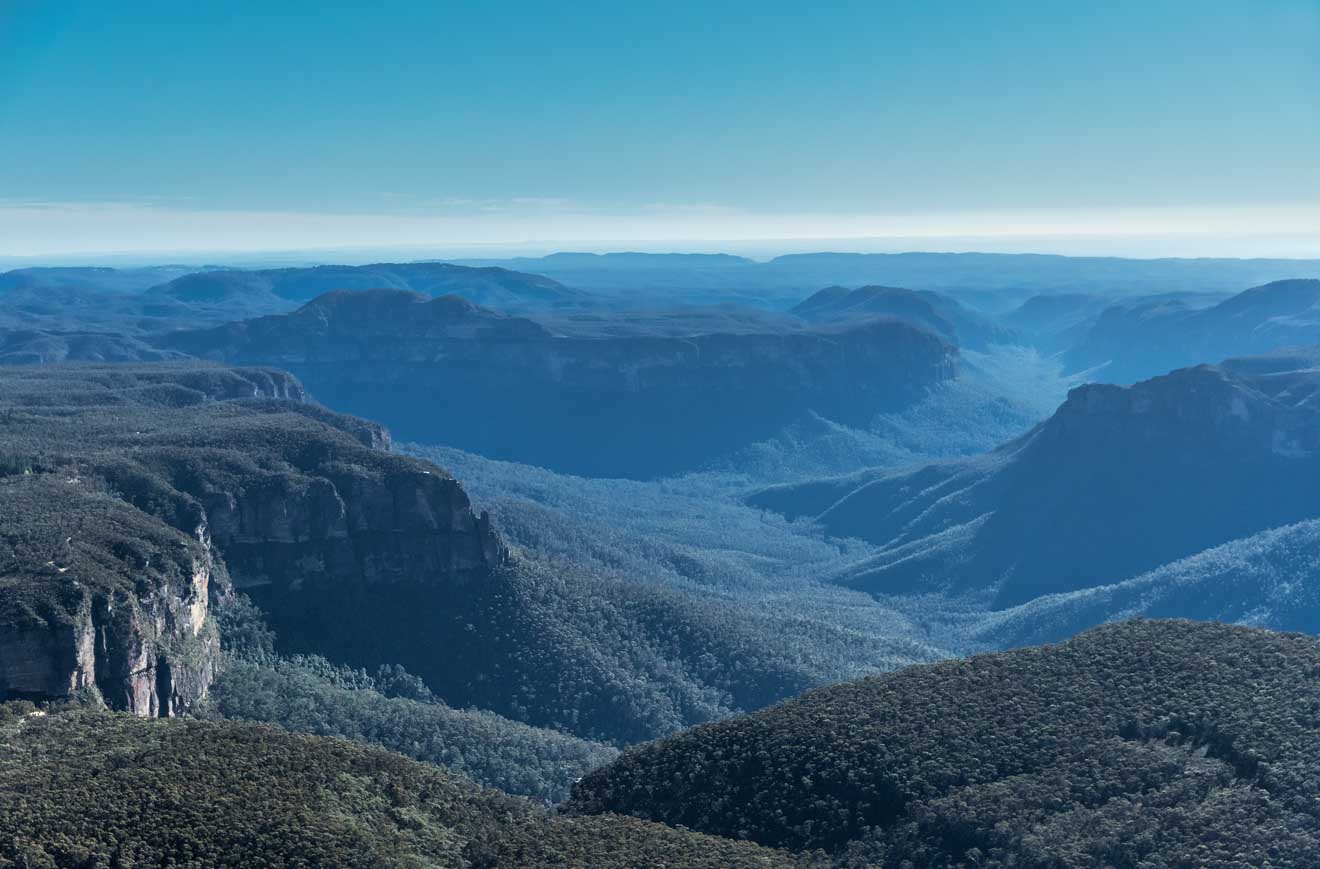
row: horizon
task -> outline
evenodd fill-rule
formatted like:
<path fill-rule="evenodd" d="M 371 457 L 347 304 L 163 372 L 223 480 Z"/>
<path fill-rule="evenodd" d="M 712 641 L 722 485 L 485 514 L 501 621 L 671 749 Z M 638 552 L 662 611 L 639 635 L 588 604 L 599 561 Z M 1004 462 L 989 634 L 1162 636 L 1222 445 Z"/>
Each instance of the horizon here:
<path fill-rule="evenodd" d="M 778 243 L 847 242 L 872 249 L 952 248 L 1075 255 L 1320 257 L 1320 6 L 1308 0 L 1224 0 L 1075 8 L 1040 2 L 1000 3 L 950 13 L 943 3 L 800 10 L 757 5 L 560 8 L 529 0 L 492 10 L 401 1 L 373 17 L 343 2 L 271 8 L 246 0 L 219 9 L 185 8 L 154 0 L 114 9 L 85 0 L 53 6 L 15 0 L 0 6 L 0 126 L 10 158 L 0 167 L 0 258 L 211 253 L 240 255 L 342 248 L 529 249 L 743 246 L 769 255 Z"/>
<path fill-rule="evenodd" d="M 876 256 L 961 256 L 1040 257 L 1083 260 L 1110 260 L 1144 262 L 1178 261 L 1275 262 L 1320 263 L 1320 249 L 1312 256 L 1234 255 L 1189 255 L 1167 254 L 1133 255 L 1114 253 L 1064 253 L 1045 250 L 941 249 L 932 248 L 850 249 L 846 245 L 795 249 L 769 253 L 739 252 L 737 243 L 724 247 L 718 242 L 687 249 L 673 249 L 660 242 L 628 245 L 586 242 L 580 247 L 529 246 L 525 248 L 493 244 L 486 248 L 465 247 L 446 255 L 433 248 L 411 246 L 368 248 L 342 246 L 296 250 L 101 251 L 22 256 L 0 256 L 0 272 L 38 268 L 93 268 L 126 269 L 166 266 L 244 270 L 309 267 L 322 265 L 349 266 L 395 263 L 405 264 L 436 263 L 468 264 L 486 262 L 508 266 L 525 259 L 530 265 L 554 256 L 726 256 L 764 265 L 785 257 L 849 255 Z M 765 240 L 791 242 L 799 240 Z"/>

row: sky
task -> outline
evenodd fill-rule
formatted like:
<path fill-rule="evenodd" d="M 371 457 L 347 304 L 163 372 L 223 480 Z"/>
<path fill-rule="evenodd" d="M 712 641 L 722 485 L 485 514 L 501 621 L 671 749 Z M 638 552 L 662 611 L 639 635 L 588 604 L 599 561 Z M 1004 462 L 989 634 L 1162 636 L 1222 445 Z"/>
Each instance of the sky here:
<path fill-rule="evenodd" d="M 824 244 L 879 249 L 1027 249 L 1088 254 L 1320 255 L 1320 0 L 1107 0 L 1101 3 L 988 0 L 612 2 L 399 2 L 0 0 L 0 258 L 122 251 L 297 250 L 339 247 L 669 249 Z"/>

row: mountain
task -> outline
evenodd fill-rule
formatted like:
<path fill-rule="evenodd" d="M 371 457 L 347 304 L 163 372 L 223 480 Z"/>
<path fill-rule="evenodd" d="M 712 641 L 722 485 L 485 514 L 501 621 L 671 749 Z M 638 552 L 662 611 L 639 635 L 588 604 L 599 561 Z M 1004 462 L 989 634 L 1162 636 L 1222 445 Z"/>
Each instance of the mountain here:
<path fill-rule="evenodd" d="M 632 750 L 579 784 L 568 807 L 583 817 L 611 811 L 792 850 L 825 849 L 840 866 L 1311 866 L 1320 850 L 1320 812 L 1313 798 L 1313 783 L 1320 774 L 1320 639 L 1211 624 L 1136 621 L 1095 629 L 1061 645 L 1026 649 L 928 665 L 820 689 L 759 713 L 714 724 Z"/>
<path fill-rule="evenodd" d="M 791 313 L 809 322 L 843 322 L 863 320 L 876 317 L 894 317 L 924 326 L 957 346 L 980 350 L 997 343 L 1021 343 L 1020 339 L 1010 330 L 997 324 L 989 318 L 967 308 L 955 300 L 937 293 L 879 286 L 867 286 L 852 290 L 843 287 L 834 286 L 820 290 L 791 309 Z"/>
<path fill-rule="evenodd" d="M 22 287 L 0 296 L 0 331 L 40 331 L 54 333 L 93 333 L 140 338 L 147 335 L 183 328 L 196 328 L 261 314 L 288 310 L 292 304 L 282 300 L 240 293 L 234 296 L 185 301 L 161 294 L 117 292 L 71 287 Z"/>
<path fill-rule="evenodd" d="M 1179 367 L 1237 356 L 1255 355 L 1290 346 L 1320 344 L 1320 280 L 1282 280 L 1252 288 L 1210 307 L 1194 307 L 1181 300 L 1161 300 L 1130 306 L 1117 306 L 1104 310 L 1086 335 L 1064 355 L 1071 370 L 1097 369 L 1096 375 L 1109 382 L 1126 383 Z"/>
<path fill-rule="evenodd" d="M 577 306 L 591 303 L 593 297 L 548 278 L 494 267 L 473 268 L 443 263 L 381 263 L 361 266 L 322 266 L 244 271 L 234 270 L 212 271 L 184 276 L 147 291 L 149 296 L 170 298 L 187 303 L 231 302 L 249 307 L 240 316 L 281 311 L 331 291 L 381 289 L 407 290 L 430 296 L 458 294 L 477 304 L 504 310 L 527 310 Z M 267 310 L 253 310 L 255 304 Z"/>
<path fill-rule="evenodd" d="M 182 358 L 183 354 L 156 348 L 138 338 L 116 333 L 58 332 L 31 330 L 0 331 L 0 364 L 47 364 L 70 361 L 95 362 L 143 362 Z"/>
<path fill-rule="evenodd" d="M 289 314 L 161 337 L 157 345 L 206 359 L 243 364 L 275 364 L 293 371 L 319 399 L 341 409 L 386 421 L 401 438 L 452 445 L 491 456 L 593 476 L 647 477 L 690 469 L 732 450 L 770 436 L 810 410 L 840 421 L 866 421 L 877 412 L 905 405 L 954 375 L 958 351 L 926 330 L 893 320 L 811 326 L 788 318 L 746 317 L 732 329 L 726 309 L 686 313 L 679 327 L 666 318 L 594 321 L 552 316 L 540 321 L 498 313 L 453 296 L 430 299 L 415 293 L 382 290 L 363 293 L 330 293 Z"/>
<path fill-rule="evenodd" d="M 543 728 L 624 745 L 771 703 L 833 678 L 938 656 L 936 650 L 896 632 L 900 619 L 874 606 L 880 626 L 865 635 L 828 600 L 784 618 L 771 602 L 755 606 L 729 598 L 731 588 L 660 582 L 655 564 L 695 574 L 704 560 L 764 566 L 771 555 L 759 550 L 734 558 L 724 522 L 703 519 L 700 493 L 677 502 L 687 524 L 711 523 L 700 546 L 642 540 L 638 552 L 622 546 L 623 533 L 574 511 L 501 504 L 495 518 L 471 508 L 466 488 L 430 460 L 389 453 L 390 438 L 380 426 L 309 404 L 301 383 L 281 371 L 185 363 L 153 365 L 58 365 L 0 370 L 0 699 L 77 700 L 152 717 L 204 710 L 367 740 L 477 773 L 485 780 L 547 799 L 562 795 L 567 775 L 598 749 L 531 731 Z M 789 540 L 752 511 L 738 506 L 739 520 L 758 530 L 788 571 L 838 555 L 838 547 L 799 535 Z M 397 684 L 441 707 L 386 703 L 377 686 Z M 811 595 L 796 572 L 782 579 L 807 600 Z M 488 719 L 455 718 L 452 709 L 485 709 Z M 510 527 L 512 546 L 495 529 L 496 520 Z M 298 664 L 301 654 L 323 657 L 325 664 Z M 538 469 L 512 469 L 524 481 Z M 524 774 L 510 768 L 524 756 Z"/>
<path fill-rule="evenodd" d="M 116 293 L 136 293 L 194 272 L 206 270 L 184 265 L 166 265 L 123 269 L 100 267 L 33 267 L 16 269 L 0 273 L 0 296 L 19 290 L 73 290 Z"/>
<path fill-rule="evenodd" d="M 1065 350 L 1084 338 L 1098 316 L 1115 303 L 1112 297 L 1099 295 L 1064 293 L 1032 296 L 1016 308 L 1000 316 L 999 321 L 1026 337 L 1029 342 L 1047 352 L 1056 353 Z"/>
<path fill-rule="evenodd" d="M 123 715 L 72 712 L 44 713 L 18 704 L 0 705 L 0 862 L 17 866 L 164 865 L 231 866 L 601 866 L 786 867 L 799 865 L 780 852 L 622 817 L 559 818 L 533 807 L 530 803 L 475 786 L 465 778 L 387 752 L 334 739 L 303 736 L 255 725 L 190 721 L 146 721 Z"/>
<path fill-rule="evenodd" d="M 770 489 L 753 496 L 752 504 L 792 515 L 814 516 L 834 536 L 857 536 L 881 545 L 881 552 L 852 567 L 839 581 L 866 591 L 889 593 L 936 589 L 996 589 L 999 606 L 1019 604 L 1040 595 L 1111 583 L 1231 540 L 1320 515 L 1320 496 L 1312 483 L 1320 469 L 1320 406 L 1313 400 L 1320 386 L 1316 352 L 1308 351 L 1185 369 L 1126 388 L 1098 383 L 1075 388 L 1053 416 L 1026 435 L 985 455 L 896 472 L 875 471 L 838 479 Z"/>
<path fill-rule="evenodd" d="M 828 285 L 860 286 L 879 285 L 938 291 L 993 314 L 1006 311 L 1036 294 L 1095 294 L 1133 297 L 1173 292 L 1238 292 L 1240 288 L 1288 278 L 1320 278 L 1320 260 L 1221 259 L 1134 259 L 1022 254 L 910 252 L 894 254 L 818 252 L 786 255 L 764 262 L 723 255 L 587 254 L 555 254 L 538 258 L 460 260 L 466 265 L 499 266 L 542 274 L 585 290 L 619 298 L 662 292 L 669 301 L 700 304 L 730 300 L 777 309 L 793 306 L 803 294 Z"/>

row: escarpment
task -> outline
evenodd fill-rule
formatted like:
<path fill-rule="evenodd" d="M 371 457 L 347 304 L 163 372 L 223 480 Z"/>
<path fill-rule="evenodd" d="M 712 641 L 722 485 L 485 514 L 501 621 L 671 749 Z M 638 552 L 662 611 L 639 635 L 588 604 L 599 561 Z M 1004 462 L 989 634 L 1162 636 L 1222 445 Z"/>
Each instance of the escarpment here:
<path fill-rule="evenodd" d="M 0 697 L 55 698 L 84 694 L 99 696 L 108 706 L 145 716 L 176 715 L 206 695 L 220 648 L 209 605 L 238 586 L 267 606 L 274 625 L 304 624 L 290 633 L 299 647 L 319 651 L 369 635 L 376 627 L 368 617 L 373 595 L 390 595 L 390 587 L 409 586 L 418 594 L 440 594 L 479 580 L 507 557 L 486 516 L 474 513 L 460 484 L 433 464 L 387 453 L 388 436 L 381 427 L 308 404 L 299 382 L 283 372 L 190 365 L 132 367 L 65 366 L 3 369 L 0 386 Z M 318 631 L 307 614 L 329 616 L 335 632 Z"/>
<path fill-rule="evenodd" d="M 151 717 L 177 714 L 203 697 L 213 675 L 218 649 L 217 634 L 207 615 L 211 593 L 223 590 L 224 578 L 206 544 L 160 522 L 112 496 L 95 481 L 70 473 L 27 473 L 0 479 L 0 696 L 40 699 L 80 695 L 99 696 L 108 706 Z"/>
<path fill-rule="evenodd" d="M 416 293 L 378 290 L 328 293 L 291 314 L 261 318 L 203 331 L 173 333 L 160 339 L 161 347 L 229 364 L 272 364 L 291 369 L 319 399 L 351 412 L 386 421 L 400 437 L 448 444 L 493 457 L 595 476 L 645 477 L 696 468 L 714 457 L 769 437 L 800 416 L 815 413 L 840 422 L 863 424 L 876 413 L 906 404 L 955 374 L 958 349 L 926 328 L 892 318 L 810 325 L 792 317 L 722 320 L 718 309 L 651 312 L 622 323 L 607 313 L 526 319 L 487 310 L 455 296 L 431 299 Z"/>

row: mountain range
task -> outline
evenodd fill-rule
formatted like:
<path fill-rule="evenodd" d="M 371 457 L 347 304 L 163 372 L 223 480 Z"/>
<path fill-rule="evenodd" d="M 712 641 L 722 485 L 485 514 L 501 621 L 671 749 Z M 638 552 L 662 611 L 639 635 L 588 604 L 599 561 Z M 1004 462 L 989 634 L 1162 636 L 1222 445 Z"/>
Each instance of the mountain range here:
<path fill-rule="evenodd" d="M 1277 630 L 1320 631 L 1320 334 L 1311 333 L 1320 280 L 1279 281 L 1236 294 L 1176 289 L 1126 299 L 1114 290 L 1045 295 L 856 284 L 802 292 L 744 286 L 716 305 L 569 284 L 503 269 L 426 264 L 249 271 L 209 269 L 143 288 L 160 273 L 23 272 L 0 298 L 0 859 L 0 863 L 243 862 L 352 853 L 373 865 L 1134 866 L 1306 865 L 1315 848 L 1316 640 L 1266 631 L 1132 617 L 1225 621 Z M 743 273 L 765 265 L 730 257 L 560 255 L 550 262 L 607 280 L 631 268 L 655 281 Z M 320 291 L 326 281 L 381 286 Z"/>
<path fill-rule="evenodd" d="M 1246 287 L 1289 278 L 1320 278 L 1320 260 L 1222 259 L 1136 259 L 1019 254 L 911 252 L 890 254 L 820 252 L 782 255 L 764 262 L 729 255 L 620 253 L 598 255 L 580 253 L 506 259 L 457 260 L 458 264 L 502 267 L 541 274 L 585 290 L 609 295 L 654 297 L 659 294 L 687 302 L 702 302 L 771 299 L 779 306 L 821 287 L 880 285 L 947 292 L 996 314 L 1038 294 L 1085 293 L 1119 296 L 1142 296 L 1173 292 L 1237 292 Z"/>
<path fill-rule="evenodd" d="M 1103 311 L 1083 337 L 1065 353 L 1065 361 L 1071 370 L 1086 370 L 1108 382 L 1127 383 L 1179 367 L 1236 356 L 1256 355 L 1287 347 L 1320 344 L 1320 279 L 1279 281 L 1250 289 L 1210 306 L 1194 306 L 1181 299 L 1161 299 L 1133 306 L 1114 306 Z"/>
<path fill-rule="evenodd" d="M 982 456 L 892 472 L 882 471 L 768 489 L 752 497 L 753 504 L 795 516 L 811 516 L 834 535 L 870 540 L 882 550 L 838 580 L 877 594 L 939 589 L 993 589 L 1000 605 L 1020 604 L 1041 594 L 1073 590 L 1126 578 L 1215 545 L 1320 514 L 1320 500 L 1312 483 L 1320 469 L 1320 420 L 1314 398 L 1320 382 L 1314 350 L 1188 368 L 1129 387 L 1095 384 L 1075 388 L 1055 414 L 1024 436 Z"/>
<path fill-rule="evenodd" d="M 843 421 L 863 422 L 880 411 L 905 405 L 956 373 L 958 349 L 927 330 L 893 318 L 817 325 L 759 315 L 740 319 L 732 328 L 722 309 L 694 311 L 682 320 L 631 318 L 627 329 L 612 329 L 619 319 L 532 319 L 495 312 L 454 296 L 430 299 L 414 292 L 328 293 L 292 313 L 161 337 L 158 346 L 202 358 L 230 363 L 279 365 L 294 372 L 318 398 L 336 407 L 384 421 L 404 439 L 445 443 L 500 458 L 596 476 L 643 477 L 691 469 L 720 455 L 769 436 L 808 411 Z"/>

